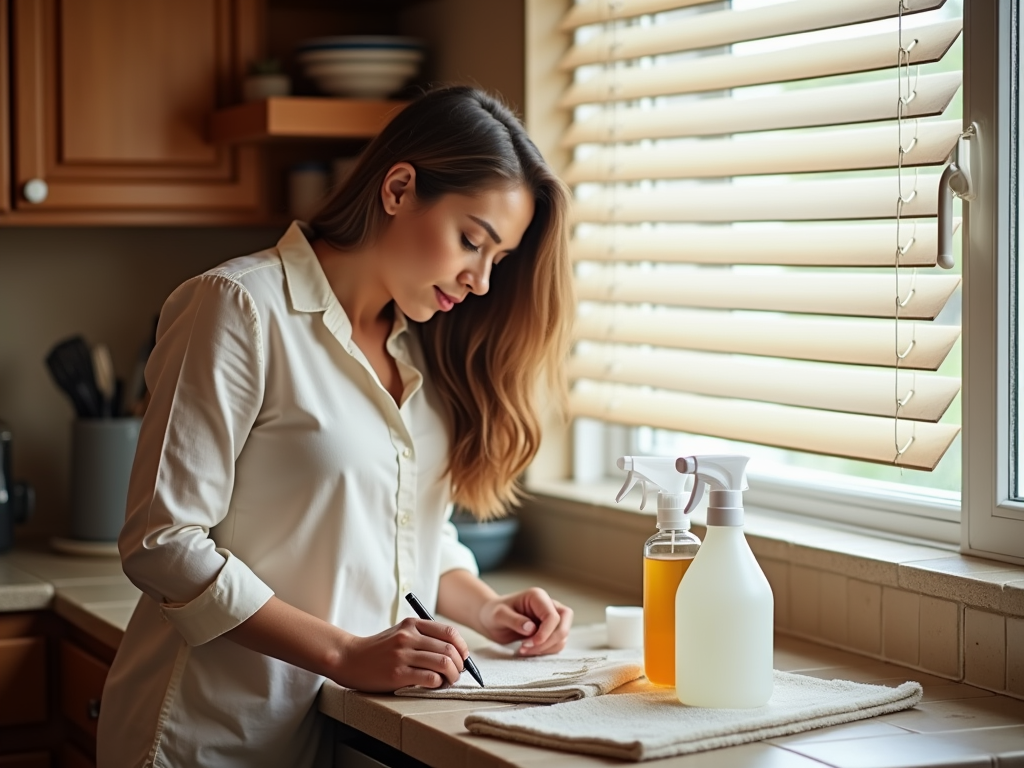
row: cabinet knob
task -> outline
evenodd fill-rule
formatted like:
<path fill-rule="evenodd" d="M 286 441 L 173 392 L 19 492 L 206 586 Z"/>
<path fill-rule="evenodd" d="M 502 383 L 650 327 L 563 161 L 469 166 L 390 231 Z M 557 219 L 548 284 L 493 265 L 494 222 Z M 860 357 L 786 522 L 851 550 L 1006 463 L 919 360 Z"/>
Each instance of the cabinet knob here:
<path fill-rule="evenodd" d="M 100 706 L 101 702 L 100 699 L 93 698 L 88 700 L 87 705 L 87 715 L 89 720 L 98 720 L 100 712 Z"/>
<path fill-rule="evenodd" d="M 48 196 L 48 185 L 43 179 L 34 178 L 26 182 L 23 187 L 22 192 L 25 199 L 30 203 L 37 204 L 44 202 Z"/>

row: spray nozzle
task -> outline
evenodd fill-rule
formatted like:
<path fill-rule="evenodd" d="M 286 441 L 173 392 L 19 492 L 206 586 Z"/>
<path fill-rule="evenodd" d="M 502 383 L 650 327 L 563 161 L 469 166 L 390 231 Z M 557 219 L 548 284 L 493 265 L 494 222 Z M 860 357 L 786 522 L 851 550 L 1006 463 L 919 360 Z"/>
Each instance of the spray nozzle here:
<path fill-rule="evenodd" d="M 621 457 L 617 462 L 617 466 L 621 469 L 627 469 L 628 473 L 625 482 L 616 497 L 616 502 L 620 502 L 631 489 L 635 486 L 637 482 L 641 482 L 642 495 L 640 509 L 642 510 L 646 507 L 648 490 L 647 480 L 642 474 L 638 476 L 634 470 L 632 457 Z"/>
<path fill-rule="evenodd" d="M 684 475 L 694 475 L 695 483 L 686 506 L 686 513 L 690 512 L 702 499 L 706 486 L 710 486 L 712 492 L 709 507 L 709 515 L 711 507 L 736 508 L 742 512 L 742 491 L 747 489 L 745 470 L 749 457 L 738 455 L 703 455 L 678 458 L 675 462 L 676 471 Z"/>
<path fill-rule="evenodd" d="M 620 501 L 639 481 L 642 491 L 640 510 L 645 509 L 651 485 L 658 491 L 659 526 L 662 522 L 682 525 L 683 501 L 686 488 L 687 478 L 675 471 L 674 459 L 669 457 L 623 456 L 616 461 L 618 468 L 627 471 L 625 482 L 616 497 L 616 502 Z"/>

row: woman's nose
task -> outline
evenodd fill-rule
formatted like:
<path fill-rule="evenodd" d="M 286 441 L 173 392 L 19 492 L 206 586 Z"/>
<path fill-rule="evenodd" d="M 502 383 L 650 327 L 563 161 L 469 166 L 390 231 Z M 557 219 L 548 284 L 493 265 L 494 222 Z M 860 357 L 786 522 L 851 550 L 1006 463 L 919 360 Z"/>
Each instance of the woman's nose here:
<path fill-rule="evenodd" d="M 485 259 L 482 264 L 473 269 L 467 270 L 463 273 L 463 284 L 473 293 L 477 295 L 485 295 L 489 289 L 489 280 L 491 269 L 491 259 Z"/>

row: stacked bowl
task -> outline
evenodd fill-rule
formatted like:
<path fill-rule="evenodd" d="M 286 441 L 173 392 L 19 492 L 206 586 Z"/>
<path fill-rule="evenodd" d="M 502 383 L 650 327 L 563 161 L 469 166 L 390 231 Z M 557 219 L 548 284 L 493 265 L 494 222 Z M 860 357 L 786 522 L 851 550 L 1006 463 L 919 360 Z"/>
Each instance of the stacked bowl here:
<path fill-rule="evenodd" d="M 326 94 L 357 98 L 383 98 L 400 89 L 418 73 L 424 54 L 422 41 L 409 37 L 352 35 L 308 39 L 298 46 L 296 57 L 306 75 Z"/>

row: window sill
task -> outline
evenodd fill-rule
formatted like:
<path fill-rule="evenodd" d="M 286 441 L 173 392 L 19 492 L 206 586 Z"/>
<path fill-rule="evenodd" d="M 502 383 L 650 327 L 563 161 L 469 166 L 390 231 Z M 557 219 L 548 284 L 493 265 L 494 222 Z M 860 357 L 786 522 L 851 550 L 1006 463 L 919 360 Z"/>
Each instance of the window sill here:
<path fill-rule="evenodd" d="M 1024 697 L 1024 567 L 962 555 L 945 545 L 896 540 L 839 529 L 826 522 L 748 508 L 745 527 L 748 540 L 774 590 L 776 607 L 776 630 L 886 660 L 895 661 L 945 677 Z M 639 495 L 614 506 L 618 484 L 595 484 L 584 488 L 567 481 L 535 481 L 528 486 L 533 498 L 520 510 L 521 536 L 517 548 L 521 558 L 542 570 L 642 599 L 642 546 L 654 530 L 654 498 L 649 499 L 648 511 L 636 512 Z M 703 516 L 698 510 L 692 523 L 697 536 L 704 536 Z"/>
<path fill-rule="evenodd" d="M 961 555 L 952 546 L 919 541 L 900 541 L 842 529 L 824 521 L 748 508 L 745 523 L 745 531 L 751 547 L 757 557 L 800 565 L 863 580 L 873 584 L 912 590 L 921 594 L 962 602 L 971 607 L 997 611 L 1013 616 L 1024 617 L 1024 566 Z M 577 517 L 586 516 L 588 527 L 603 524 L 619 529 L 626 528 L 650 537 L 655 531 L 654 518 L 655 500 L 652 494 L 646 511 L 637 511 L 639 494 L 618 505 L 611 501 L 620 487 L 612 482 L 581 487 L 570 481 L 546 481 L 530 483 L 530 492 L 535 496 L 531 505 Z M 698 535 L 703 536 L 704 512 L 699 508 L 693 515 L 693 526 Z"/>

